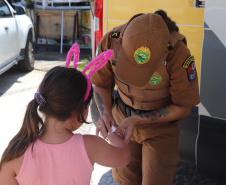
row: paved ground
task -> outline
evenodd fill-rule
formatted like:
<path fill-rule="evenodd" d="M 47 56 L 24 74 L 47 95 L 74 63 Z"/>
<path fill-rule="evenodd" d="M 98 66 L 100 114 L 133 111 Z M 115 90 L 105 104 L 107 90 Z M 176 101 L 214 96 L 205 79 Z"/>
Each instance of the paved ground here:
<path fill-rule="evenodd" d="M 53 52 L 50 47 L 49 51 L 44 47 L 39 49 L 36 55 L 35 71 L 25 74 L 18 73 L 14 71 L 13 73 L 15 79 L 11 79 L 13 74 L 8 73 L 1 75 L 0 82 L 0 108 L 1 112 L 0 121 L 0 157 L 2 153 L 8 142 L 11 138 L 18 130 L 20 126 L 22 120 L 22 116 L 25 110 L 27 102 L 32 98 L 33 94 L 46 71 L 55 66 L 59 65 L 64 66 L 65 63 L 66 53 L 60 54 L 60 52 Z M 199 176 L 199 175 L 194 164 L 182 161 L 181 161 L 178 166 L 177 172 L 174 185 L 226 185 L 226 183 L 220 182 L 216 180 L 212 180 Z M 91 185 L 118 185 L 112 178 L 111 169 L 109 168 L 98 165 L 95 164 L 94 169 L 91 180 Z M 77 132 L 84 134 L 95 134 L 95 126 L 92 124 L 84 124 Z M 81 51 L 80 59 L 90 59 L 91 55 L 90 51 L 86 50 Z M 91 121 L 91 117 L 89 113 L 88 121 Z M 29 81 L 26 79 L 32 79 Z M 20 85 L 23 84 L 23 87 Z M 17 120 L 15 123 L 15 119 Z"/>

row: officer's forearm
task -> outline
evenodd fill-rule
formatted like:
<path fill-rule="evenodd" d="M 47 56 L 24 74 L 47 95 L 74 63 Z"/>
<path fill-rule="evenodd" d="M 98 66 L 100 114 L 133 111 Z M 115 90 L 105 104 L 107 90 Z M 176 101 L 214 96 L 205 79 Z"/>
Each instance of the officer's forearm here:
<path fill-rule="evenodd" d="M 146 113 L 138 115 L 140 119 L 136 118 L 138 119 L 137 123 L 140 124 L 150 123 L 150 119 L 151 121 L 151 123 L 155 123 L 164 122 L 173 121 L 182 119 L 188 116 L 191 110 L 191 107 L 185 107 L 179 106 L 172 104 L 168 106 L 167 107 Z"/>
<path fill-rule="evenodd" d="M 97 106 L 101 116 L 105 114 L 110 115 L 108 116 L 112 116 L 111 105 L 112 101 L 111 103 L 111 88 L 107 89 L 109 88 L 104 88 L 96 86 L 94 88 L 94 96 L 96 103 Z"/>

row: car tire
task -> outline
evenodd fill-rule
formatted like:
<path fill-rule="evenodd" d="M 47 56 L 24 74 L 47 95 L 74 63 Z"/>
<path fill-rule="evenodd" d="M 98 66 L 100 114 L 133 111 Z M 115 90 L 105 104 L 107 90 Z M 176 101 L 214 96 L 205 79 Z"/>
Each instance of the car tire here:
<path fill-rule="evenodd" d="M 29 34 L 27 40 L 26 46 L 25 48 L 24 59 L 20 61 L 19 60 L 18 66 L 21 71 L 28 72 L 33 70 L 34 68 L 34 60 L 35 62 L 34 56 L 34 52 L 33 45 L 32 36 L 33 35 Z"/>

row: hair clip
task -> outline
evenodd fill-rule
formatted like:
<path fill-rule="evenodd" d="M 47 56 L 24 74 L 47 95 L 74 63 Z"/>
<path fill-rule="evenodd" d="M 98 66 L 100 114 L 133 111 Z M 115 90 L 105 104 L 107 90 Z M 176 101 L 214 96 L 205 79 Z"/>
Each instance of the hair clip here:
<path fill-rule="evenodd" d="M 86 101 L 89 95 L 91 88 L 91 84 L 90 77 L 93 76 L 96 71 L 97 71 L 107 63 L 109 59 L 111 59 L 112 56 L 114 52 L 112 51 L 114 50 L 108 50 L 102 53 L 86 65 L 83 70 L 82 73 L 85 77 L 87 81 L 87 90 L 85 95 L 84 102 Z M 65 67 L 67 67 L 68 68 L 71 61 L 71 58 L 74 54 L 73 62 L 73 66 L 76 70 L 78 66 L 79 55 L 80 51 L 79 47 L 77 43 L 76 43 L 74 44 L 73 44 L 68 53 L 66 58 L 66 62 Z M 92 68 L 87 75 L 86 72 L 91 68 Z"/>
<path fill-rule="evenodd" d="M 44 107 L 46 105 L 46 101 L 45 98 L 40 94 L 42 93 L 35 93 L 34 97 L 36 100 L 39 106 L 40 105 L 42 107 Z"/>

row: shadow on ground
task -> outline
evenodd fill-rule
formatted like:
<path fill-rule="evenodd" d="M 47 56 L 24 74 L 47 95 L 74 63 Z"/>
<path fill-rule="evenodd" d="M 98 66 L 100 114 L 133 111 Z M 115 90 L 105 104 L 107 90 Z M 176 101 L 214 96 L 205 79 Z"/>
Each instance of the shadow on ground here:
<path fill-rule="evenodd" d="M 180 161 L 178 165 L 177 172 L 175 177 L 175 181 L 173 185 L 226 185 L 226 183 L 211 179 L 208 179 L 199 175 L 198 173 L 195 165 L 191 163 L 187 162 Z M 119 185 L 113 180 L 112 175 L 112 170 L 109 170 L 102 176 L 98 184 L 99 185 Z"/>
<path fill-rule="evenodd" d="M 22 83 L 18 79 L 24 76 L 29 73 L 31 72 L 22 72 L 19 70 L 17 65 L 16 65 L 14 66 L 10 69 L 4 73 L 2 75 L 1 73 L 0 84 L 0 97 L 4 95 L 8 90 L 9 89 L 16 83 Z"/>

